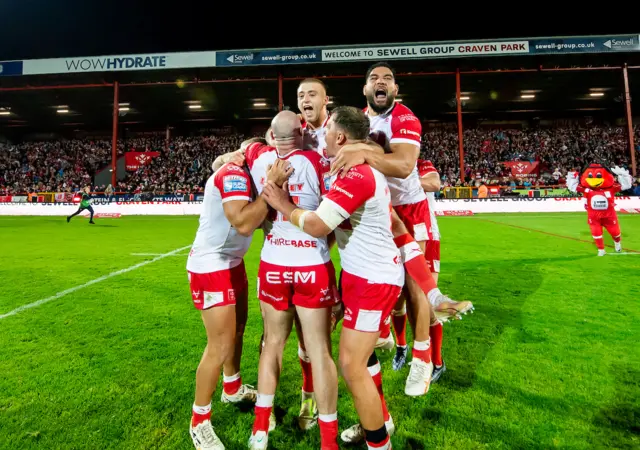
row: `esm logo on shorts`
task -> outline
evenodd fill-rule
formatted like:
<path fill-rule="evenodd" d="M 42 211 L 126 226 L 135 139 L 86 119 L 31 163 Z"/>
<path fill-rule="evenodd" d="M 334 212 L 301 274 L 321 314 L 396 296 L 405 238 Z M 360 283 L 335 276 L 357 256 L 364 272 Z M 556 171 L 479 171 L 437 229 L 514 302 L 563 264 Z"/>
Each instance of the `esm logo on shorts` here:
<path fill-rule="evenodd" d="M 283 272 L 271 271 L 266 273 L 266 279 L 268 283 L 273 284 L 312 283 L 316 283 L 316 275 L 315 271 L 305 271 Z"/>

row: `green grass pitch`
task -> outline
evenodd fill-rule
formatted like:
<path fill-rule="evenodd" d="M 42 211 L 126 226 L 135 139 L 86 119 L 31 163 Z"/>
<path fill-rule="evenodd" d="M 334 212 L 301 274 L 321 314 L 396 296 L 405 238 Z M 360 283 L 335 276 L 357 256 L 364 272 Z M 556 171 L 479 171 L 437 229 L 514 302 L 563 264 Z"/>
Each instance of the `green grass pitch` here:
<path fill-rule="evenodd" d="M 640 216 L 620 215 L 625 254 L 597 257 L 584 214 L 557 213 L 532 215 L 520 214 L 440 218 L 442 245 L 441 290 L 455 298 L 473 300 L 476 313 L 445 327 L 443 354 L 448 370 L 427 396 L 416 399 L 403 395 L 408 367 L 397 373 L 391 369 L 392 353 L 381 353 L 385 394 L 398 431 L 392 440 L 395 449 L 640 448 L 640 253 Z M 86 218 L 76 217 L 68 225 L 63 217 L 0 217 L 0 449 L 191 449 L 188 431 L 196 368 L 206 341 L 199 314 L 192 305 L 185 268 L 186 255 L 197 228 L 197 217 L 128 217 L 96 220 L 97 226 L 88 226 Z M 305 433 L 296 428 L 301 378 L 294 334 L 287 345 L 282 378 L 275 402 L 279 425 L 270 435 L 271 449 L 319 449 L 318 428 Z M 262 330 L 255 285 L 262 236 L 256 232 L 253 246 L 245 259 L 250 283 L 250 312 L 243 359 L 243 380 L 256 385 L 259 341 Z M 253 421 L 252 409 L 220 404 L 218 390 L 213 401 L 213 424 L 228 449 L 245 449 Z M 341 431 L 357 421 L 352 402 L 341 381 L 338 411 Z M 44 303 L 6 315 L 45 298 Z M 97 283 L 74 289 L 101 277 Z"/>

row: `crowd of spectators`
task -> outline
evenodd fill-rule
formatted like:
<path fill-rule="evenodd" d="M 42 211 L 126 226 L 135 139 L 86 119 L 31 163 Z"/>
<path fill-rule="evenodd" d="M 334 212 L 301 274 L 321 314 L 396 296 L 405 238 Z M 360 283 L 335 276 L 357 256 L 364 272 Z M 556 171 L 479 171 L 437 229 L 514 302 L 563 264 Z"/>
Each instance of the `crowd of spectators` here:
<path fill-rule="evenodd" d="M 594 127 L 586 129 L 561 128 L 528 130 L 506 130 L 474 129 L 465 130 L 463 138 L 465 157 L 465 182 L 461 183 L 457 130 L 429 130 L 424 135 L 423 142 L 422 157 L 434 161 L 442 176 L 444 186 L 473 186 L 477 180 L 489 184 L 512 184 L 511 170 L 501 163 L 508 161 L 538 162 L 541 169 L 538 178 L 519 178 L 518 184 L 527 186 L 563 184 L 567 172 L 571 170 L 580 170 L 586 165 L 593 162 L 601 163 L 611 167 L 615 165 L 630 167 L 627 132 L 620 127 Z M 635 130 L 635 143 L 639 142 L 640 130 Z"/>
<path fill-rule="evenodd" d="M 111 140 L 66 140 L 12 144 L 0 143 L 0 195 L 36 192 L 74 192 L 89 184 L 97 192 L 110 191 L 132 193 L 172 193 L 181 194 L 202 192 L 206 180 L 211 173 L 211 163 L 220 154 L 237 149 L 245 136 L 240 134 L 220 135 L 207 134 L 202 136 L 176 137 L 167 142 L 164 137 L 136 138 L 118 142 L 118 156 L 128 151 L 158 151 L 160 155 L 134 172 L 127 172 L 127 177 L 115 186 L 94 184 L 94 175 L 111 162 Z M 629 156 L 626 130 L 620 127 L 591 127 L 587 129 L 565 128 L 517 130 L 513 129 L 497 130 L 477 128 L 464 130 L 465 168 L 465 182 L 460 182 L 458 137 L 456 129 L 426 129 L 423 138 L 422 157 L 432 160 L 441 173 L 444 186 L 474 186 L 478 182 L 515 187 L 520 186 L 562 185 L 567 171 L 578 169 L 591 162 L 629 167 Z M 503 161 L 537 161 L 542 169 L 539 177 L 515 179 Z M 636 142 L 640 142 L 640 133 L 636 130 Z"/>

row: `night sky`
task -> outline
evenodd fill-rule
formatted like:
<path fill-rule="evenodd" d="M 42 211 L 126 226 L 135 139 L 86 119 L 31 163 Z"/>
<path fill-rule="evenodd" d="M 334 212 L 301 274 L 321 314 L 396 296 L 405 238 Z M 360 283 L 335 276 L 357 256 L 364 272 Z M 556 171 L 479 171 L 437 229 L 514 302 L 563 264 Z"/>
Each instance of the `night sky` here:
<path fill-rule="evenodd" d="M 324 1 L 305 12 L 301 2 L 291 4 L 264 1 L 262 10 L 249 7 L 246 1 L 232 10 L 223 2 L 205 2 L 171 1 L 172 8 L 166 8 L 157 1 L 144 3 L 156 5 L 156 9 L 150 9 L 138 1 L 18 0 L 2 0 L 0 4 L 0 60 L 161 52 L 358 44 L 392 42 L 421 42 L 439 40 L 449 40 L 608 34 L 631 34 L 640 32 L 640 26 L 624 19 L 633 15 L 624 13 L 622 3 L 611 14 L 606 10 L 593 11 L 586 7 L 581 13 L 574 8 L 565 14 L 554 8 L 545 9 L 541 2 L 499 2 L 459 2 L 473 8 L 451 7 L 452 1 L 442 2 L 450 10 L 436 11 L 430 3 L 419 3 L 430 7 L 399 7 L 393 2 L 353 2 L 352 6 L 362 11 L 362 19 L 343 9 L 320 14 L 320 7 L 330 10 L 332 3 Z M 507 6 L 513 13 L 500 13 Z M 335 3 L 338 9 L 345 3 Z"/>

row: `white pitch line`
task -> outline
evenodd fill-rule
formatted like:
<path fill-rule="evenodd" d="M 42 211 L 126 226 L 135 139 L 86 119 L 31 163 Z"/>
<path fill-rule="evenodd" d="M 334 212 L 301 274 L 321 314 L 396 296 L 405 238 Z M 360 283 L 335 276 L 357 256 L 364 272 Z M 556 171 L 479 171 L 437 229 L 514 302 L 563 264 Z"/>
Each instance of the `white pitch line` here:
<path fill-rule="evenodd" d="M 610 252 L 612 253 L 607 253 L 607 255 L 615 256 L 616 255 L 640 255 L 640 253 L 636 252 Z"/>
<path fill-rule="evenodd" d="M 160 256 L 164 254 L 159 253 L 132 253 L 129 255 L 134 256 Z M 187 256 L 188 254 L 188 253 L 186 254 L 175 254 L 171 256 Z"/>
<path fill-rule="evenodd" d="M 90 281 L 81 285 L 76 286 L 60 292 L 54 295 L 26 305 L 21 306 L 7 313 L 0 315 L 0 320 L 13 316 L 25 310 L 39 306 L 62 297 L 66 295 L 113 277 L 126 273 L 173 255 L 191 247 L 191 245 L 188 245 L 164 254 L 161 254 L 154 258 L 134 265 L 127 268 L 116 271 Z"/>

